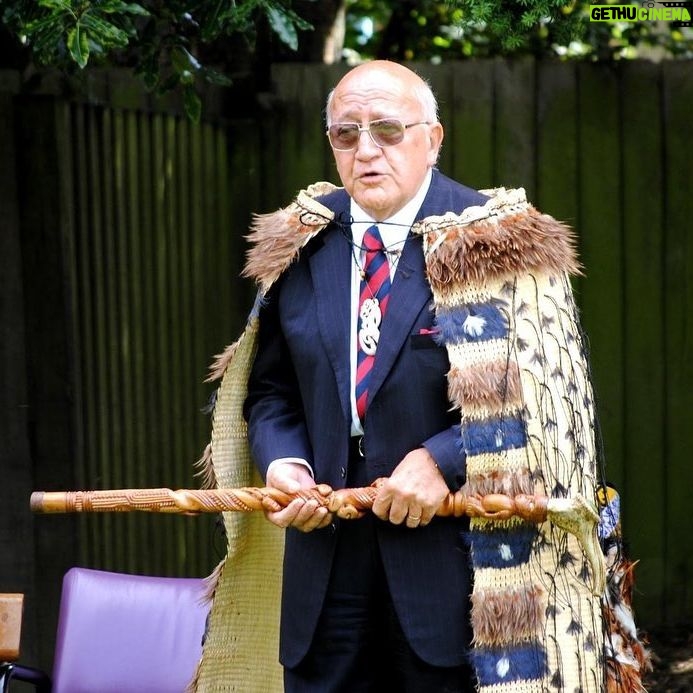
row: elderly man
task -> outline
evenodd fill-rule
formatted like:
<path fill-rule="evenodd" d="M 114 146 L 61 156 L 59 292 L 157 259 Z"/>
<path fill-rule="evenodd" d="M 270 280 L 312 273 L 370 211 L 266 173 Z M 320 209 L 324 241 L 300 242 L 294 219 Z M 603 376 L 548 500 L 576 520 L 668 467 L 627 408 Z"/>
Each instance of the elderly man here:
<path fill-rule="evenodd" d="M 283 509 L 267 503 L 266 518 L 285 530 L 280 653 L 286 692 L 395 691 L 479 691 L 537 693 L 552 687 L 604 691 L 601 610 L 593 592 L 600 587 L 600 559 L 588 548 L 597 477 L 592 390 L 568 274 L 578 269 L 569 229 L 527 204 L 522 190 L 477 192 L 443 176 L 434 166 L 444 137 L 433 95 L 423 80 L 402 65 L 376 60 L 350 70 L 327 99 L 327 132 L 343 188 L 321 183 L 302 192 L 290 207 L 257 220 L 245 273 L 259 282 L 262 299 L 255 324 L 257 348 L 244 409 L 253 459 L 269 485 L 290 493 L 322 484 L 360 487 L 383 477 L 370 515 L 357 521 L 340 521 L 314 500 L 296 499 Z M 587 526 L 580 541 L 548 522 L 539 525 L 514 517 L 469 520 L 435 516 L 443 498 L 463 485 L 471 499 L 494 493 L 527 498 L 533 492 L 565 500 L 561 507 L 586 508 Z"/>
<path fill-rule="evenodd" d="M 304 251 L 269 293 L 260 315 L 259 349 L 250 381 L 246 409 L 252 453 L 268 484 L 288 492 L 326 482 L 334 487 L 367 485 L 378 477 L 390 477 L 379 493 L 371 516 L 357 522 L 338 522 L 314 502 L 297 501 L 267 517 L 278 526 L 287 527 L 282 616 L 281 653 L 287 691 L 344 691 L 377 690 L 463 691 L 471 689 L 464 659 L 470 637 L 468 623 L 469 568 L 463 538 L 468 523 L 453 519 L 431 519 L 444 496 L 465 481 L 465 456 L 459 445 L 459 417 L 449 410 L 446 379 L 449 364 L 444 348 L 434 342 L 431 290 L 425 279 L 421 237 L 412 237 L 411 226 L 417 219 L 484 203 L 487 198 L 442 176 L 434 167 L 444 137 L 432 92 L 421 78 L 401 65 L 378 60 L 353 69 L 339 83 L 327 100 L 328 135 L 344 189 L 319 199 L 336 218 Z M 367 280 L 377 274 L 381 287 L 373 288 Z M 364 318 L 365 310 L 364 301 L 378 317 Z"/>

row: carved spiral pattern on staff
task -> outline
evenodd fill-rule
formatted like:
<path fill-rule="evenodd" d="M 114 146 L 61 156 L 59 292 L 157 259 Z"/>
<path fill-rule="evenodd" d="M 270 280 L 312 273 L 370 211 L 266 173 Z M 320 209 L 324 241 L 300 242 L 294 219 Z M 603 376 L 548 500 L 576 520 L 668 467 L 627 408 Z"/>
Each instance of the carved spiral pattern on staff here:
<path fill-rule="evenodd" d="M 293 499 L 314 500 L 342 519 L 356 519 L 371 509 L 379 487 L 386 480 L 378 479 L 371 487 L 334 490 L 329 486 L 323 484 L 291 494 L 267 487 L 263 488 L 252 487 L 229 489 L 192 490 L 188 489 L 174 490 L 166 488 L 47 492 L 32 493 L 30 504 L 32 511 L 39 513 L 98 512 L 119 512 L 138 511 L 164 513 L 193 514 L 237 511 L 246 512 L 261 510 L 276 511 L 286 507 Z M 593 569 L 595 594 L 601 594 L 605 579 L 604 561 L 597 540 L 598 512 L 580 495 L 570 498 L 549 498 L 545 496 L 517 494 L 513 497 L 501 494 L 471 495 L 463 487 L 444 499 L 436 514 L 443 517 L 457 517 L 468 516 L 500 521 L 515 516 L 532 523 L 540 523 L 548 520 L 577 537 Z"/>
<path fill-rule="evenodd" d="M 369 487 L 334 490 L 324 484 L 292 494 L 288 494 L 273 488 L 253 488 L 194 490 L 188 489 L 174 490 L 166 488 L 103 490 L 56 492 L 34 492 L 31 497 L 31 509 L 38 513 L 95 512 L 118 512 L 135 511 L 190 514 L 237 511 L 278 510 L 286 507 L 293 499 L 314 500 L 342 519 L 355 519 L 371 509 L 382 480 Z M 437 512 L 439 516 L 465 516 L 501 520 L 516 515 L 529 522 L 541 522 L 547 519 L 548 498 L 541 496 L 518 495 L 513 498 L 500 494 L 491 494 L 484 496 L 469 496 L 463 488 L 444 499 Z"/>

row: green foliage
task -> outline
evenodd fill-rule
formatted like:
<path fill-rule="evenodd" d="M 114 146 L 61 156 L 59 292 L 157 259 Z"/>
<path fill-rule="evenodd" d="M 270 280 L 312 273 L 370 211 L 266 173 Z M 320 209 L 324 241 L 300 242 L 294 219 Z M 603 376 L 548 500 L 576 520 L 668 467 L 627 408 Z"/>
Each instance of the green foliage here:
<path fill-rule="evenodd" d="M 430 0 L 404 0 L 394 3 L 378 0 L 348 0 L 346 47 L 353 58 L 381 57 L 401 60 L 424 59 L 435 60 L 527 54 L 568 58 L 609 60 L 647 56 L 666 57 L 693 57 L 693 28 L 681 28 L 661 22 L 611 23 L 589 23 L 589 3 L 578 0 L 449 0 L 445 2 Z M 617 4 L 610 0 L 600 0 L 600 4 Z"/>
<path fill-rule="evenodd" d="M 199 89 L 202 83 L 228 84 L 239 53 L 247 60 L 263 35 L 270 33 L 294 52 L 301 49 L 301 32 L 313 28 L 292 9 L 292 0 L 105 0 L 0 0 L 0 19 L 14 36 L 31 49 L 35 62 L 75 71 L 104 62 L 131 67 L 151 90 L 161 93 L 174 89 L 181 90 L 186 111 L 193 120 L 200 117 Z M 588 21 L 589 4 L 582 0 L 403 0 L 345 0 L 347 12 L 345 55 L 353 59 L 377 57 L 399 60 L 433 60 L 527 54 L 606 60 L 637 57 L 693 57 L 693 30 L 664 22 L 596 23 Z M 266 40 L 260 52 L 269 60 Z M 241 40 L 243 51 L 232 50 Z M 314 0 L 320 17 L 320 0 Z M 261 35 L 258 26 L 268 27 Z"/>
<path fill-rule="evenodd" d="M 238 34 L 251 44 L 255 38 L 257 22 L 266 18 L 271 29 L 280 40 L 295 50 L 298 45 L 298 31 L 310 29 L 310 25 L 290 9 L 290 0 L 144 0 L 137 2 L 111 0 L 2 0 L 0 19 L 26 45 L 30 46 L 37 64 L 57 66 L 69 70 L 106 60 L 128 64 L 142 77 L 147 87 L 161 93 L 178 88 L 182 90 L 185 109 L 190 119 L 197 120 L 200 115 L 200 99 L 196 90 L 200 83 L 228 84 L 231 80 L 220 72 L 203 65 L 195 56 L 197 48 Z"/>
<path fill-rule="evenodd" d="M 122 2 L 118 0 L 105 0 L 95 3 L 66 0 L 40 0 L 36 2 L 24 1 L 4 4 L 2 19 L 8 26 L 19 34 L 24 42 L 32 46 L 36 59 L 43 64 L 56 64 L 66 59 L 71 59 L 82 68 L 86 65 L 91 55 L 104 54 L 115 48 L 125 47 L 136 34 L 134 17 L 148 15 L 147 11 L 139 4 Z"/>

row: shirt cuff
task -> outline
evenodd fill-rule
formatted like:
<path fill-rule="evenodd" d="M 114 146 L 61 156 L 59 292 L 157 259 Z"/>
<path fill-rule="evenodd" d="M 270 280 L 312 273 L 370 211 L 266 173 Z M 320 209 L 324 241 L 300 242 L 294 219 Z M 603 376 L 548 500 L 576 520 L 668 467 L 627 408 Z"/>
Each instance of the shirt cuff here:
<path fill-rule="evenodd" d="M 311 466 L 305 459 L 296 457 L 284 457 L 282 458 L 278 458 L 272 461 L 267 468 L 266 477 L 269 476 L 270 470 L 276 465 L 289 463 L 294 464 L 298 464 L 305 467 L 309 471 L 310 475 L 314 478 L 314 473 Z"/>

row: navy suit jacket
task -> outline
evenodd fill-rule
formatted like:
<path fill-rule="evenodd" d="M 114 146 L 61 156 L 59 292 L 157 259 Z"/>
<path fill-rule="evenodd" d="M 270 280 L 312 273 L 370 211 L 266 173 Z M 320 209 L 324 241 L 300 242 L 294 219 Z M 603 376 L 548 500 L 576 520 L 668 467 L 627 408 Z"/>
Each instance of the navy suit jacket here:
<path fill-rule="evenodd" d="M 350 396 L 350 362 L 351 256 L 349 219 L 350 199 L 342 188 L 318 199 L 335 213 L 335 220 L 305 247 L 298 258 L 270 290 L 260 313 L 258 351 L 249 381 L 249 393 L 245 406 L 253 457 L 263 477 L 272 459 L 290 456 L 305 458 L 312 465 L 316 481 L 339 489 L 345 485 L 351 419 Z M 446 374 L 450 366 L 445 349 L 428 334 L 434 320 L 431 289 L 426 279 L 421 237 L 411 236 L 406 243 L 397 267 L 369 385 L 369 402 L 364 427 L 364 441 L 369 478 L 387 477 L 408 452 L 423 445 L 431 452 L 452 491 L 460 487 L 465 481 L 465 458 L 459 447 L 459 413 L 449 410 Z M 378 540 L 392 598 L 407 640 L 422 659 L 437 666 L 455 666 L 463 661 L 469 640 L 470 571 L 464 536 L 469 524 L 465 519 L 435 518 L 428 526 L 412 530 L 385 522 L 378 523 Z M 286 533 L 282 603 L 280 659 L 288 668 L 297 665 L 308 651 L 324 599 L 340 522 L 331 527 L 305 534 L 289 528 Z M 417 219 L 486 203 L 486 196 L 455 182 L 434 170 L 432 182 Z"/>

